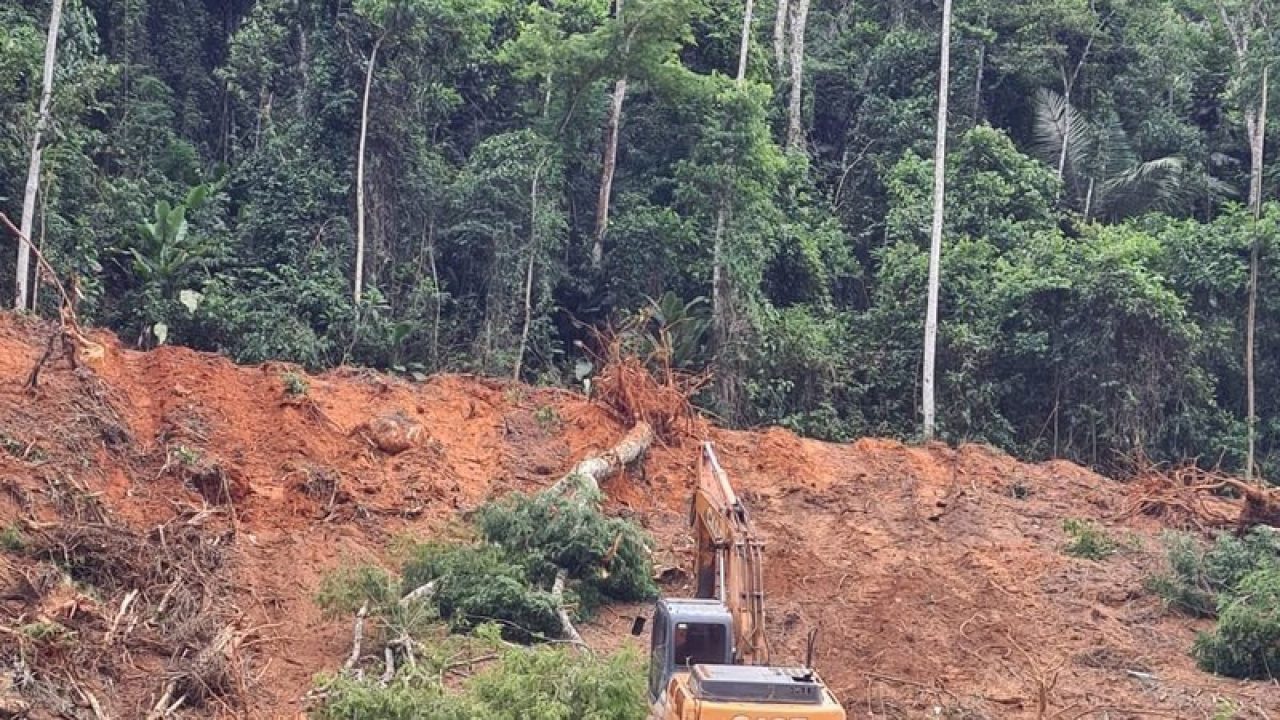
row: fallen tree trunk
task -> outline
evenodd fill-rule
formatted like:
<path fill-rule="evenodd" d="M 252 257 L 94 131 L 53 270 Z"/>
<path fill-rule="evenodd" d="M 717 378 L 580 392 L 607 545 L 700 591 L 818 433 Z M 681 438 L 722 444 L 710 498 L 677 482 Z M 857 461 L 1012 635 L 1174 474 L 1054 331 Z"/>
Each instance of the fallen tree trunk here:
<path fill-rule="evenodd" d="M 654 434 L 652 427 L 646 422 L 640 420 L 628 432 L 619 443 L 607 452 L 590 457 L 578 463 L 566 474 L 544 492 L 551 493 L 569 493 L 579 489 L 585 489 L 598 494 L 600 481 L 639 459 L 653 442 Z"/>
<path fill-rule="evenodd" d="M 404 595 L 399 601 L 399 605 L 403 608 L 408 606 L 417 601 L 428 602 L 433 599 L 437 588 L 437 580 L 432 580 Z"/>

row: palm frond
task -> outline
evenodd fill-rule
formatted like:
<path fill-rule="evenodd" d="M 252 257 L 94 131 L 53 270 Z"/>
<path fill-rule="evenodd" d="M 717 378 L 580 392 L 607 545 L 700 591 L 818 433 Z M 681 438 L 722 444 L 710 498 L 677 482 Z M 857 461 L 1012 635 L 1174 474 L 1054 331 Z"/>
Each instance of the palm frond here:
<path fill-rule="evenodd" d="M 1174 210 L 1187 200 L 1187 192 L 1191 186 L 1185 182 L 1186 160 L 1179 156 L 1167 156 L 1143 162 L 1135 163 L 1106 179 L 1099 189 L 1099 206 L 1103 213 L 1115 217 L 1134 214 L 1154 208 Z"/>
<path fill-rule="evenodd" d="M 1077 171 L 1087 166 L 1093 153 L 1093 127 L 1061 94 L 1042 88 L 1037 90 L 1033 105 L 1033 151 L 1046 163 L 1057 169 L 1064 147 L 1065 138 L 1067 168 Z"/>

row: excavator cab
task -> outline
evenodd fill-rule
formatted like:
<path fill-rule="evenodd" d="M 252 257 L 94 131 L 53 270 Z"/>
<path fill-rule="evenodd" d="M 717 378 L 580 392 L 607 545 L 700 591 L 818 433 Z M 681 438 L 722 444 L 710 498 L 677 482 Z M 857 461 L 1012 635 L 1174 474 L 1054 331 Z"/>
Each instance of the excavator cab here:
<path fill-rule="evenodd" d="M 733 643 L 732 616 L 724 604 L 716 599 L 678 599 L 664 598 L 657 603 L 652 624 L 648 687 L 651 700 L 657 700 L 665 691 L 672 675 L 678 671 L 690 671 L 694 665 L 714 665 L 733 663 Z"/>

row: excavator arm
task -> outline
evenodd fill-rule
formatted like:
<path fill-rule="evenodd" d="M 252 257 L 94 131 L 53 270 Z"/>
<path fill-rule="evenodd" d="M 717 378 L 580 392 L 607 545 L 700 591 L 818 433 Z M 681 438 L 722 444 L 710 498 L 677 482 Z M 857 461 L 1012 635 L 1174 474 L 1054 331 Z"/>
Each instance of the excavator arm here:
<path fill-rule="evenodd" d="M 692 501 L 691 520 L 697 545 L 695 555 L 696 598 L 718 599 L 725 605 L 733 619 L 734 644 L 733 651 L 735 664 L 768 665 L 769 650 L 765 634 L 765 600 L 763 584 L 763 542 L 754 533 L 747 510 L 738 498 L 716 457 L 711 444 L 704 444 L 699 459 L 698 484 Z"/>

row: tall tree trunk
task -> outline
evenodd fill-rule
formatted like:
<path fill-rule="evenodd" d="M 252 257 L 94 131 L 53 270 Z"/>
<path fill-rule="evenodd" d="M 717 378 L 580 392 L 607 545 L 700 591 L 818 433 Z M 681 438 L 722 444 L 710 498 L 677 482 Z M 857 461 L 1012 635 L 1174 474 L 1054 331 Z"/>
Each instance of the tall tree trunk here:
<path fill-rule="evenodd" d="M 624 76 L 616 80 L 611 99 L 610 109 L 607 121 L 602 173 L 597 205 L 595 230 L 592 251 L 592 264 L 595 269 L 600 269 L 603 261 L 605 237 L 608 225 L 612 185 L 616 168 L 616 162 L 622 112 L 627 86 L 627 78 Z M 621 24 L 624 0 L 616 0 L 615 20 Z"/>
<path fill-rule="evenodd" d="M 751 29 L 751 25 L 753 20 L 753 0 L 746 0 L 740 45 L 740 51 L 738 68 L 736 78 L 737 82 L 740 84 L 744 81 L 747 65 L 749 53 Z"/>
<path fill-rule="evenodd" d="M 384 37 L 380 36 L 373 45 L 368 63 L 363 94 L 361 120 L 357 162 L 357 243 L 355 268 L 353 280 L 353 295 L 355 303 L 360 304 L 362 297 L 365 242 L 365 203 L 364 172 L 371 86 L 375 68 L 377 54 Z"/>
<path fill-rule="evenodd" d="M 934 368 L 935 362 L 938 305 L 940 286 L 940 262 L 944 212 L 946 145 L 949 81 L 949 56 L 950 50 L 951 0 L 944 0 L 935 154 L 934 203 L 929 262 L 928 295 L 926 315 L 922 380 L 923 390 L 923 436 L 926 441 L 933 439 L 935 432 Z"/>
<path fill-rule="evenodd" d="M 986 45 L 985 41 L 980 41 L 978 52 L 974 97 L 972 113 L 973 121 L 975 125 L 981 124 L 983 118 L 982 105 L 983 86 L 985 77 Z M 987 23 L 984 17 L 983 26 Z"/>
<path fill-rule="evenodd" d="M 1246 482 L 1251 481 L 1255 463 L 1256 426 L 1257 422 L 1255 399 L 1255 371 L 1254 364 L 1257 298 L 1260 258 L 1256 224 L 1261 215 L 1263 169 L 1268 98 L 1268 69 L 1264 67 L 1259 105 L 1256 111 L 1246 113 L 1247 127 L 1250 137 L 1250 201 L 1254 222 L 1254 236 L 1251 244 L 1246 329 L 1247 453 L 1245 469 Z"/>
<path fill-rule="evenodd" d="M 789 0 L 777 0 L 775 19 L 773 30 L 773 45 L 778 82 L 781 83 L 786 69 L 787 53 L 786 49 L 787 19 L 789 8 Z"/>
<path fill-rule="evenodd" d="M 532 290 L 538 247 L 537 224 L 538 192 L 539 179 L 543 164 L 539 163 L 534 170 L 531 183 L 530 202 L 529 255 L 524 295 L 524 316 L 520 342 L 513 370 L 513 380 L 520 380 L 532 317 Z"/>
<path fill-rule="evenodd" d="M 63 0 L 53 0 L 51 9 L 44 61 L 42 90 L 39 102 L 37 120 L 32 137 L 30 158 L 23 200 L 15 278 L 15 309 L 20 312 L 28 309 L 31 249 L 28 240 L 32 235 L 42 156 L 42 135 L 49 122 L 53 80 L 56 57 L 56 49 L 63 4 Z"/>
<path fill-rule="evenodd" d="M 788 126 L 786 148 L 791 152 L 803 149 L 804 137 L 801 120 L 804 60 L 805 31 L 810 0 L 794 0 L 791 6 L 790 28 L 791 26 L 790 53 L 791 76 L 790 81 L 790 95 L 788 107 Z"/>

